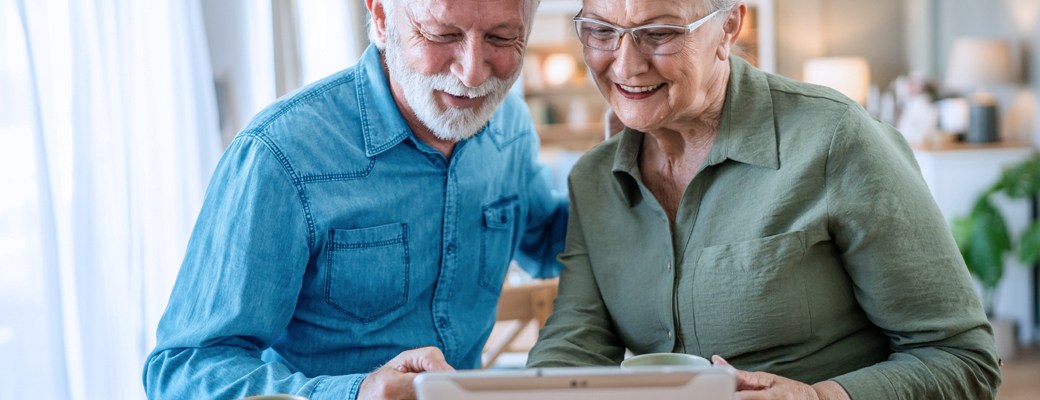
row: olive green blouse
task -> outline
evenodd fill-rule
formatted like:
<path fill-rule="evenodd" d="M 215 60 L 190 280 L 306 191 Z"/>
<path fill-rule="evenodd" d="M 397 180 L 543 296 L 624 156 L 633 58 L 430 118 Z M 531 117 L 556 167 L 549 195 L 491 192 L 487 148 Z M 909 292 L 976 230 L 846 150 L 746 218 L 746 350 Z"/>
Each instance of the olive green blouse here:
<path fill-rule="evenodd" d="M 683 352 L 702 356 L 721 355 L 739 369 L 765 371 L 808 383 L 831 379 L 841 384 L 854 399 L 991 399 L 1000 381 L 992 332 L 950 232 L 924 182 L 909 146 L 898 131 L 871 118 L 861 107 L 834 91 L 767 74 L 734 57 L 719 131 L 709 156 L 682 196 L 673 231 L 664 211 L 642 180 L 638 160 L 644 133 L 628 130 L 589 151 L 572 170 L 569 180 L 571 211 L 558 298 L 553 313 L 529 357 L 528 366 L 618 365 L 627 347 L 637 354 L 652 352 Z"/>

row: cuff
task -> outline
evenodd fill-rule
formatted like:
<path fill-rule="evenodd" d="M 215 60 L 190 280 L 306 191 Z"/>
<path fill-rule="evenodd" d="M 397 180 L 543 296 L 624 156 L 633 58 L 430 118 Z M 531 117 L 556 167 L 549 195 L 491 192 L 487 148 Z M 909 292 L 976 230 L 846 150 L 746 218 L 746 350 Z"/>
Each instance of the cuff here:
<path fill-rule="evenodd" d="M 324 377 L 313 389 L 308 397 L 311 400 L 356 400 L 358 395 L 360 386 L 367 374 L 351 374 L 353 375 L 330 376 Z"/>
<path fill-rule="evenodd" d="M 852 400 L 863 399 L 892 399 L 899 398 L 898 392 L 890 380 L 884 373 L 879 370 L 870 368 L 860 369 L 831 379 L 841 385 Z"/>

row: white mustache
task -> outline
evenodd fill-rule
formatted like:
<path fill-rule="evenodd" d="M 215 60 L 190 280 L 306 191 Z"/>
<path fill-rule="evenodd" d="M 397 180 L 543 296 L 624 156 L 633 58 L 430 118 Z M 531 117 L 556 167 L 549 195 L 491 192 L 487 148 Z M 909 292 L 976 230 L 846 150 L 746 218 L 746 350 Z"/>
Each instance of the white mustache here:
<path fill-rule="evenodd" d="M 490 77 L 478 87 L 468 87 L 461 82 L 458 78 L 449 74 L 437 74 L 431 75 L 423 76 L 422 80 L 426 80 L 428 85 L 434 89 L 440 91 L 450 94 L 457 97 L 463 97 L 472 98 L 483 97 L 502 90 L 507 90 L 507 81 L 496 77 Z"/>

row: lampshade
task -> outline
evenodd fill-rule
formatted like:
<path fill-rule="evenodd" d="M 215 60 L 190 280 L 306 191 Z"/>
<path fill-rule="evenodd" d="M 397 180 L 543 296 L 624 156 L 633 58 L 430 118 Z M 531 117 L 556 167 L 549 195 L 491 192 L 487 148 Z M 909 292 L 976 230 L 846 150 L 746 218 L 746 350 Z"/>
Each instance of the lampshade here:
<path fill-rule="evenodd" d="M 1006 83 L 1011 80 L 1011 63 L 1008 43 L 1002 40 L 966 37 L 961 37 L 954 41 L 945 77 L 945 86 L 951 89 L 969 91 L 983 88 L 988 85 Z"/>
<path fill-rule="evenodd" d="M 870 74 L 869 65 L 865 59 L 858 57 L 825 57 L 809 59 L 803 66 L 803 80 L 809 83 L 830 87 L 842 93 L 861 104 L 865 104 L 869 90 Z"/>

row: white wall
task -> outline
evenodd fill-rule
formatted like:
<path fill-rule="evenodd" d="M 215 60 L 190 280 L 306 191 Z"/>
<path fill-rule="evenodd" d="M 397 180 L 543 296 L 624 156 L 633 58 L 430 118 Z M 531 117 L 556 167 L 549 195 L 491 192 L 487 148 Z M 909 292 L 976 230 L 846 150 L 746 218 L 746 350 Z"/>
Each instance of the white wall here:
<path fill-rule="evenodd" d="M 780 74 L 796 79 L 801 79 L 803 63 L 809 58 L 828 56 L 861 56 L 867 59 L 871 68 L 871 82 L 885 88 L 896 76 L 907 74 L 908 68 L 906 60 L 904 24 L 904 0 L 775 0 L 777 39 L 777 66 Z"/>

